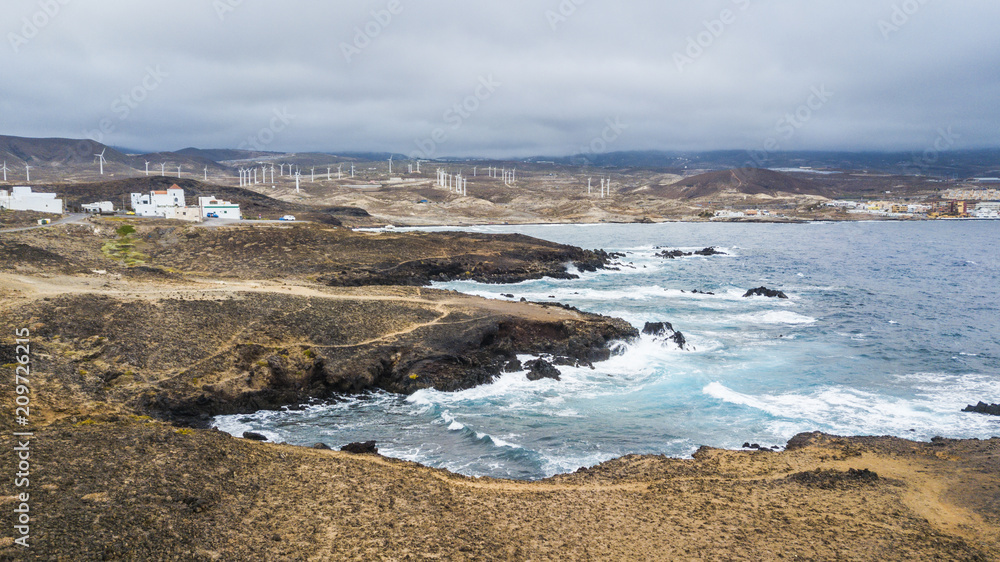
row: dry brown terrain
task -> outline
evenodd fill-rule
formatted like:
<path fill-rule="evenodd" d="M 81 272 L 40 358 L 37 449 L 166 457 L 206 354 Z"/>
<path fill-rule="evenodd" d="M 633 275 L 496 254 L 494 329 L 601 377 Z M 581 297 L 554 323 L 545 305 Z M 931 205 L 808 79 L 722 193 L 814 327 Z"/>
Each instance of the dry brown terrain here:
<path fill-rule="evenodd" d="M 727 560 L 811 559 L 816 560 L 997 560 L 1000 546 L 1000 440 L 913 443 L 895 439 L 800 436 L 783 453 L 701 450 L 692 461 L 651 456 L 622 458 L 591 469 L 532 483 L 467 477 L 380 457 L 255 442 L 204 429 L 209 415 L 274 408 L 340 392 L 379 388 L 408 393 L 422 387 L 463 388 L 490 381 L 516 353 L 547 353 L 572 363 L 607 359 L 611 341 L 634 336 L 635 329 L 618 320 L 544 304 L 492 301 L 414 286 L 434 277 L 502 280 L 564 274 L 567 261 L 599 268 L 610 256 L 521 237 L 494 238 L 460 234 L 360 234 L 323 226 L 201 229 L 181 224 L 133 222 L 139 231 L 125 239 L 114 231 L 123 221 L 96 221 L 35 231 L 0 234 L 0 369 L 10 381 L 16 353 L 9 334 L 24 326 L 32 332 L 31 550 L 14 545 L 11 525 L 0 531 L 0 559 L 21 560 Z M 2 462 L 0 504 L 9 515 L 14 508 L 14 463 Z M 14 421 L 7 415 L 0 420 L 0 450 L 13 451 Z M 14 394 L 4 385 L 0 408 L 12 412 Z M 124 254 L 140 259 L 145 265 L 124 267 Z"/>
<path fill-rule="evenodd" d="M 783 453 L 701 450 L 693 461 L 653 457 L 625 457 L 589 470 L 532 483 L 466 477 L 380 457 L 251 442 L 213 431 L 190 431 L 138 418 L 109 423 L 57 424 L 36 434 L 33 447 L 34 535 L 30 551 L 11 546 L 11 538 L 0 538 L 0 558 L 25 560 L 637 560 L 997 560 L 1000 537 L 997 468 L 1000 440 L 917 444 L 889 438 L 850 439 L 810 436 L 806 445 Z M 8 452 L 14 444 L 4 435 L 0 444 Z"/>

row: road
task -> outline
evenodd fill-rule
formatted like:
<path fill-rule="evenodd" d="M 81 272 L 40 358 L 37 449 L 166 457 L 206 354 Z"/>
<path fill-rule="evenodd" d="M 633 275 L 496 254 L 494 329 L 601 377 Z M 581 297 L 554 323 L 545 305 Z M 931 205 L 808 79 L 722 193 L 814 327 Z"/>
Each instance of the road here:
<path fill-rule="evenodd" d="M 84 213 L 72 213 L 65 217 L 46 225 L 38 225 L 27 227 L 4 229 L 0 230 L 0 233 L 17 232 L 25 231 L 43 228 L 48 228 L 59 225 L 80 222 L 91 215 Z"/>

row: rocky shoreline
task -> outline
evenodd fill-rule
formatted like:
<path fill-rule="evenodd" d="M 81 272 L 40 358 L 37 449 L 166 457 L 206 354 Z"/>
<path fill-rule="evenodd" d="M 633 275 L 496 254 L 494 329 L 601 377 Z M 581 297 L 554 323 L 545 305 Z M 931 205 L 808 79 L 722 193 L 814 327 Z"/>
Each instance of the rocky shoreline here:
<path fill-rule="evenodd" d="M 365 235 L 323 226 L 198 230 L 181 226 L 141 228 L 133 243 L 151 262 L 128 269 L 108 259 L 99 248 L 118 235 L 101 220 L 44 231 L 3 235 L 0 246 L 18 249 L 0 264 L 0 330 L 30 329 L 32 344 L 32 466 L 34 545 L 27 553 L 0 531 L 0 558 L 31 559 L 506 559 L 778 558 L 993 559 L 1000 544 L 1000 439 L 915 443 L 889 438 L 841 438 L 812 434 L 795 437 L 784 452 L 700 450 L 693 461 L 636 455 L 535 483 L 469 478 L 379 456 L 263 443 L 206 429 L 211 416 L 278 408 L 343 393 L 380 389 L 405 394 L 424 388 L 458 390 L 489 382 L 505 371 L 527 368 L 534 378 L 553 378 L 554 364 L 586 364 L 610 358 L 614 342 L 636 338 L 640 332 L 626 322 L 548 303 L 494 301 L 421 287 L 432 280 L 471 279 L 495 283 L 569 274 L 570 263 L 582 270 L 608 267 L 615 256 L 521 237 L 493 237 L 460 233 Z M 646 332 L 683 348 L 684 336 L 666 322 L 645 325 Z M 0 418 L 0 448 L 12 450 L 13 420 Z M 0 366 L 16 362 L 14 345 L 1 342 Z M 551 358 L 519 366 L 518 353 Z M 3 463 L 4 480 L 13 482 L 13 464 Z M 0 407 L 14 408 L 12 393 L 3 394 Z M 17 499 L 0 494 L 5 507 Z"/>

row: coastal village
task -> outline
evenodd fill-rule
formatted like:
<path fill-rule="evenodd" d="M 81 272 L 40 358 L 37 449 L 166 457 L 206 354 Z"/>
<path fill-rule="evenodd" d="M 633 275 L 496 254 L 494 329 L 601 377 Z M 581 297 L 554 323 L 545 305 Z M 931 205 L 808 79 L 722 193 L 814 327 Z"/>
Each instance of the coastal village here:
<path fill-rule="evenodd" d="M 895 197 L 888 191 L 883 199 L 821 199 L 821 206 L 842 214 L 844 220 L 928 220 L 939 219 L 1000 220 L 1000 178 L 977 178 L 943 191 L 933 196 L 917 197 Z M 189 206 L 184 190 L 175 183 L 169 189 L 130 194 L 130 208 L 116 208 L 112 201 L 102 201 L 79 205 L 78 209 L 68 209 L 56 193 L 35 191 L 29 186 L 14 186 L 12 191 L 0 190 L 0 209 L 57 214 L 73 211 L 94 214 L 120 214 L 146 218 L 158 218 L 197 222 L 213 219 L 239 220 L 243 218 L 239 204 L 213 196 L 198 197 L 195 203 Z M 695 220 L 806 220 L 810 219 L 786 205 L 775 205 L 770 208 L 764 204 L 757 203 L 747 207 L 730 207 L 719 210 L 709 210 L 691 218 Z M 425 198 L 417 203 L 429 202 Z"/>
<path fill-rule="evenodd" d="M 156 190 L 145 193 L 131 193 L 131 211 L 116 209 L 112 201 L 104 201 L 81 205 L 80 210 L 85 213 L 98 214 L 113 214 L 120 213 L 139 217 L 173 219 L 194 222 L 201 222 L 209 218 L 237 220 L 242 218 L 240 205 L 211 196 L 197 198 L 197 205 L 188 206 L 184 190 L 175 184 L 166 190 Z M 61 215 L 64 211 L 64 202 L 54 193 L 34 192 L 30 186 L 15 186 L 10 194 L 5 190 L 0 190 L 0 209 L 56 214 Z"/>

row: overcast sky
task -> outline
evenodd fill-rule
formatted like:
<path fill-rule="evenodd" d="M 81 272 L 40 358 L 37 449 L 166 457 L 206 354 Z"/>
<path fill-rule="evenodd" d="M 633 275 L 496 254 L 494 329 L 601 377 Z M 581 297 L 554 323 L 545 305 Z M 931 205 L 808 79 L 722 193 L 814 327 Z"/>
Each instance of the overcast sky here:
<path fill-rule="evenodd" d="M 0 51 L 0 135 L 90 137 L 108 144 L 144 150 L 249 147 L 281 151 L 391 151 L 427 157 L 563 155 L 589 151 L 745 149 L 758 150 L 844 149 L 923 150 L 937 145 L 952 149 L 1000 146 L 1000 3 L 995 0 L 487 0 L 476 2 L 412 0 L 338 2 L 241 0 L 4 0 L 0 6 L 0 28 L 6 37 Z"/>

